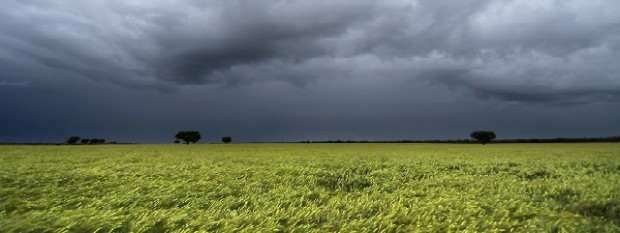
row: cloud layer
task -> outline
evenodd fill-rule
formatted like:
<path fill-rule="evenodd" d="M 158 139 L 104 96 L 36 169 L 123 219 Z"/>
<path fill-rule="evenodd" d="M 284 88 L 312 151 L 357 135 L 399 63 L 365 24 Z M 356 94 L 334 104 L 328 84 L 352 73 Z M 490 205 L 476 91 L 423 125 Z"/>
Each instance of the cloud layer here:
<path fill-rule="evenodd" d="M 267 0 L 245 1 L 199 1 L 195 0 L 175 1 L 66 0 L 60 1 L 8 0 L 0 10 L 0 67 L 11 67 L 0 70 L 3 85 L 33 82 L 25 71 L 40 70 L 62 71 L 79 77 L 105 81 L 134 88 L 151 88 L 164 91 L 187 85 L 237 85 L 258 82 L 282 81 L 298 86 L 304 86 L 319 80 L 368 78 L 387 83 L 392 78 L 406 78 L 468 91 L 478 97 L 520 102 L 535 102 L 569 104 L 620 100 L 620 12 L 620 2 L 583 0 L 516 0 L 412 1 L 402 0 L 380 1 L 363 0 L 349 1 L 285 1 Z"/>

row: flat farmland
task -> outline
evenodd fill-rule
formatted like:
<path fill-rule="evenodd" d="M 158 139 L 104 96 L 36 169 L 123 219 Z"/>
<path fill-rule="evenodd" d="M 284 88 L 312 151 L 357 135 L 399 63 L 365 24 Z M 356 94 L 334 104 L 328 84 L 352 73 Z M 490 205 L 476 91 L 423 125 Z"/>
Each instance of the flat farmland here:
<path fill-rule="evenodd" d="M 175 145 L 0 146 L 0 232 L 452 232 L 457 231 L 484 232 L 620 232 L 620 143 L 530 144 L 387 144 L 235 144 Z"/>

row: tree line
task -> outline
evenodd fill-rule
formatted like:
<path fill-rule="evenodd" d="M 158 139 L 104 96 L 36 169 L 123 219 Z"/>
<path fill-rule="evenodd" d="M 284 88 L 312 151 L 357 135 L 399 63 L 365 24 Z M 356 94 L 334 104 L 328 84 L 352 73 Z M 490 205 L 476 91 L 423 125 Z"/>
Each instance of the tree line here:
<path fill-rule="evenodd" d="M 337 140 L 315 141 L 306 140 L 297 142 L 298 143 L 480 143 L 484 145 L 491 142 L 502 143 L 563 143 L 586 142 L 620 142 L 620 136 L 583 138 L 561 138 L 539 139 L 506 139 L 496 140 L 496 135 L 494 131 L 482 130 L 470 132 L 471 139 L 441 140 L 397 140 L 379 141 L 357 140 Z M 177 144 L 183 142 L 185 145 L 194 144 L 201 139 L 201 135 L 199 131 L 180 131 L 175 134 L 174 144 Z M 78 142 L 81 144 L 106 144 L 106 139 L 93 139 L 81 138 L 78 136 L 71 136 L 66 140 L 66 144 L 77 144 Z M 225 136 L 221 138 L 221 143 L 228 143 L 232 142 L 232 136 Z M 111 142 L 108 144 L 117 144 L 117 142 Z"/>
<path fill-rule="evenodd" d="M 470 133 L 470 139 L 442 140 L 401 140 L 379 141 L 357 140 L 338 140 L 316 141 L 304 140 L 306 141 L 299 141 L 296 143 L 457 143 L 468 144 L 479 143 L 483 145 L 494 142 L 495 143 L 562 143 L 585 142 L 620 142 L 620 136 L 606 137 L 580 138 L 561 138 L 539 139 L 506 139 L 496 140 L 497 136 L 494 131 L 486 130 L 478 130 Z M 175 136 L 176 140 L 173 143 L 180 143 L 180 140 L 183 140 L 185 144 L 195 143 L 202 137 L 198 131 L 180 131 Z M 220 140 L 224 143 L 228 143 L 232 142 L 232 138 L 229 136 L 225 136 Z"/>
<path fill-rule="evenodd" d="M 496 137 L 495 131 L 478 130 L 480 131 L 473 131 L 469 136 L 476 141 L 466 139 L 452 140 L 401 140 L 379 141 L 357 140 L 339 140 L 317 141 L 311 141 L 309 140 L 297 142 L 300 143 L 474 143 L 474 142 L 483 144 L 484 145 L 493 141 Z"/>
<path fill-rule="evenodd" d="M 66 140 L 66 144 L 76 144 L 79 142 L 82 144 L 103 144 L 107 141 L 104 139 L 91 139 L 81 138 L 78 136 L 71 136 Z"/>
<path fill-rule="evenodd" d="M 196 131 L 180 131 L 175 134 L 175 138 L 174 142 L 175 144 L 179 144 L 182 140 L 185 144 L 189 145 L 191 142 L 191 144 L 195 144 L 197 142 L 201 139 L 201 135 L 200 132 Z M 221 138 L 223 143 L 228 143 L 232 142 L 232 137 L 228 136 L 225 136 Z"/>
<path fill-rule="evenodd" d="M 558 138 L 538 139 L 534 138 L 530 139 L 501 139 L 499 140 L 495 139 L 490 142 L 497 143 L 575 143 L 598 142 L 620 142 L 620 136 L 613 136 L 611 137 L 600 137 L 584 138 L 586 137 L 578 138 Z M 310 141 L 308 140 L 295 142 L 298 143 L 443 143 L 466 144 L 482 143 L 483 142 L 475 139 L 454 139 L 452 140 L 392 140 L 380 141 L 358 140 L 337 140 L 315 141 Z"/>

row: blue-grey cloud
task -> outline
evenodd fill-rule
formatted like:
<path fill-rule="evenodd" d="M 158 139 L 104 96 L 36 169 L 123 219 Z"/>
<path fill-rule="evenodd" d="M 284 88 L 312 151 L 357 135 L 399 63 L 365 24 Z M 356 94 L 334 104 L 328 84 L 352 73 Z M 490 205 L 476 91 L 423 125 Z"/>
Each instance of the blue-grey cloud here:
<path fill-rule="evenodd" d="M 300 86 L 326 79 L 347 78 L 353 81 L 360 76 L 382 80 L 392 77 L 403 77 L 449 86 L 456 90 L 471 92 L 478 97 L 520 102 L 546 102 L 577 103 L 620 100 L 620 69 L 616 64 L 620 57 L 620 2 L 579 0 L 456 1 L 413 1 L 401 0 L 379 1 L 277 1 L 269 0 L 247 1 L 144 1 L 96 0 L 86 2 L 75 0 L 56 1 L 8 0 L 0 10 L 0 58 L 11 62 L 13 70 L 44 70 L 68 73 L 81 77 L 130 87 L 169 91 L 183 85 L 233 85 L 269 81 L 281 81 Z M 3 69 L 0 74 L 5 84 L 28 82 L 30 75 Z"/>

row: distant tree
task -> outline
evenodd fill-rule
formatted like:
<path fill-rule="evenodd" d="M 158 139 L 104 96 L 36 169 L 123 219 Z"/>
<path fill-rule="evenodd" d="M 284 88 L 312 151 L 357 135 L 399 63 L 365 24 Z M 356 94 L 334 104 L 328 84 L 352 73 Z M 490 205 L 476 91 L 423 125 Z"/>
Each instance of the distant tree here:
<path fill-rule="evenodd" d="M 80 139 L 80 137 L 76 136 L 71 136 L 71 137 L 67 139 L 66 143 L 69 144 L 73 144 L 77 143 Z"/>
<path fill-rule="evenodd" d="M 222 137 L 222 142 L 225 143 L 230 143 L 232 140 L 233 139 L 229 136 L 226 136 Z"/>
<path fill-rule="evenodd" d="M 103 144 L 105 143 L 105 139 L 91 139 L 90 142 L 90 144 Z"/>
<path fill-rule="evenodd" d="M 201 136 L 199 132 L 197 131 L 179 131 L 175 136 L 176 139 L 181 140 L 182 140 L 188 145 L 191 143 L 195 143 L 201 139 Z"/>
<path fill-rule="evenodd" d="M 179 144 L 181 142 L 178 140 L 174 140 L 175 145 L 176 144 Z"/>
<path fill-rule="evenodd" d="M 496 136 L 495 132 L 491 131 L 475 131 L 470 134 L 471 138 L 472 138 L 480 142 L 484 145 L 487 143 L 491 142 L 492 140 L 496 138 Z"/>
<path fill-rule="evenodd" d="M 82 139 L 79 141 L 83 144 L 85 144 L 89 143 L 90 139 Z"/>

